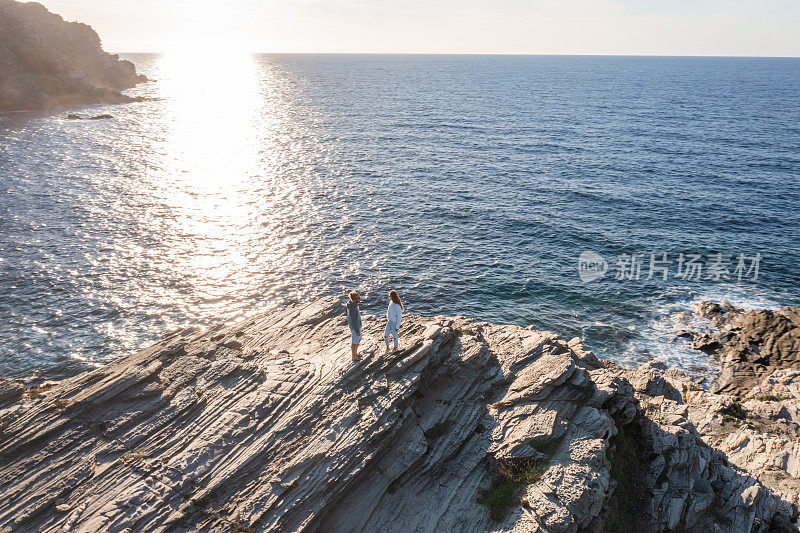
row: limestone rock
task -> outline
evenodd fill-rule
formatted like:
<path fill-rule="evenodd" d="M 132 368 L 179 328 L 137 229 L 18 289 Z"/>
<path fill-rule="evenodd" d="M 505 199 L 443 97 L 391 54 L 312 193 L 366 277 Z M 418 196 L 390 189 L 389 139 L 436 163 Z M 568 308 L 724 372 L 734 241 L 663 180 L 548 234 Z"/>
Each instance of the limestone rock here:
<path fill-rule="evenodd" d="M 0 531 L 514 531 L 518 532 L 637 531 L 763 531 L 785 524 L 791 505 L 704 443 L 675 394 L 676 387 L 654 367 L 635 374 L 599 361 L 575 340 L 566 342 L 551 333 L 445 317 L 406 317 L 401 333 L 402 351 L 384 355 L 382 318 L 364 316 L 363 363 L 349 363 L 349 339 L 341 303 L 330 299 L 255 316 L 235 325 L 176 332 L 154 346 L 95 371 L 68 379 L 37 395 L 12 393 L 15 403 L 4 409 L 0 442 Z"/>
<path fill-rule="evenodd" d="M 797 530 L 789 525 L 796 518 L 800 500 L 800 425 L 797 416 L 799 371 L 783 370 L 767 378 L 762 386 L 755 388 L 747 400 L 741 403 L 734 396 L 713 393 L 696 388 L 687 374 L 656 368 L 648 372 L 638 369 L 632 372 L 631 381 L 637 384 L 637 394 L 647 413 L 647 419 L 672 432 L 679 427 L 702 438 L 702 442 L 685 449 L 681 446 L 669 453 L 661 453 L 662 457 L 672 459 L 677 451 L 681 462 L 698 454 L 703 459 L 698 463 L 709 473 L 696 477 L 697 468 L 679 473 L 676 479 L 693 480 L 705 488 L 708 481 L 715 490 L 714 504 L 731 520 L 703 525 L 708 528 L 713 526 L 732 531 Z M 657 384 L 669 378 L 682 391 L 682 397 L 676 401 L 661 394 Z M 752 510 L 742 506 L 741 501 L 750 506 L 769 509 L 776 516 L 770 524 L 753 518 Z M 687 514 L 686 526 L 703 524 Z M 704 501 L 700 495 L 688 493 L 692 502 Z M 662 477 L 667 470 L 661 467 L 661 456 L 657 461 Z M 730 486 L 731 480 L 735 480 L 735 487 Z M 777 396 L 779 390 L 785 397 Z M 678 486 L 675 481 L 668 486 Z"/>
<path fill-rule="evenodd" d="M 800 372 L 792 369 L 782 369 L 769 376 L 740 403 L 732 396 L 712 394 L 704 391 L 693 391 L 687 395 L 690 416 L 703 436 L 705 442 L 725 453 L 732 463 L 743 468 L 786 500 L 800 508 Z"/>
<path fill-rule="evenodd" d="M 0 378 L 0 408 L 4 407 L 17 401 L 21 398 L 25 390 L 24 386 L 16 382 Z"/>

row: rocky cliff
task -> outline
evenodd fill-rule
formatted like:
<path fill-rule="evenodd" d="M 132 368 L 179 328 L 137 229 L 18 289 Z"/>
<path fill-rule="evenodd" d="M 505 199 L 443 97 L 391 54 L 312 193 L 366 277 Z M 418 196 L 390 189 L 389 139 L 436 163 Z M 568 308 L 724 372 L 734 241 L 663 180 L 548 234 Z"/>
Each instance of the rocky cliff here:
<path fill-rule="evenodd" d="M 497 531 L 540 532 L 613 531 L 794 531 L 798 449 L 788 449 L 781 460 L 734 435 L 757 440 L 772 430 L 749 416 L 759 410 L 739 405 L 733 398 L 697 390 L 687 376 L 651 364 L 631 372 L 599 360 L 575 339 L 567 342 L 550 333 L 513 326 L 498 326 L 458 317 L 405 318 L 401 352 L 383 354 L 381 318 L 365 316 L 364 363 L 350 364 L 348 339 L 341 304 L 331 299 L 256 316 L 236 325 L 177 332 L 156 345 L 96 371 L 68 379 L 48 388 L 27 389 L 13 382 L 0 382 L 0 531 Z M 778 403 L 797 406 L 800 399 L 797 376 L 780 374 L 764 390 L 783 394 Z M 781 415 L 786 427 L 797 428 L 797 409 Z M 712 446 L 722 438 L 729 456 Z M 764 458 L 764 464 L 749 464 L 753 457 Z M 769 470 L 775 479 L 759 479 Z"/>
<path fill-rule="evenodd" d="M 67 22 L 38 3 L 24 3 L 11 0 L 0 0 L 0 110 L 45 109 L 61 105 L 128 102 L 132 99 L 118 92 L 145 80 L 144 76 L 137 75 L 133 64 L 103 51 L 98 35 L 90 26 L 75 22 Z"/>

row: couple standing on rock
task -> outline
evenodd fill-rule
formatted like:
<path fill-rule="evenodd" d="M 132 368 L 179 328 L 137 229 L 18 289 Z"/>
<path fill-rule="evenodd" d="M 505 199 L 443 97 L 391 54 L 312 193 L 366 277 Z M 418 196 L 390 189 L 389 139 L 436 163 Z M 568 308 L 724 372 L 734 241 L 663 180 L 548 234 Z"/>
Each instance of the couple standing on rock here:
<path fill-rule="evenodd" d="M 387 310 L 387 322 L 384 336 L 386 347 L 386 354 L 390 349 L 390 338 L 394 337 L 394 350 L 397 351 L 399 346 L 399 338 L 398 331 L 401 323 L 404 307 L 398 294 L 395 290 L 389 291 L 389 304 Z M 357 362 L 362 359 L 358 354 L 358 348 L 362 335 L 362 324 L 360 311 L 358 305 L 361 300 L 359 294 L 354 291 L 349 294 L 349 301 L 346 305 L 347 316 L 347 320 L 351 333 L 351 343 L 352 361 Z"/>

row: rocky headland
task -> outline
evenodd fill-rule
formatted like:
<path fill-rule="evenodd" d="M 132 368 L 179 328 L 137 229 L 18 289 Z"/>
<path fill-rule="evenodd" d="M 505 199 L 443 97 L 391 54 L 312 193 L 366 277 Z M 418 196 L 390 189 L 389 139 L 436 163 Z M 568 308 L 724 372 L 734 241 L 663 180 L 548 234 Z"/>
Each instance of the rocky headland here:
<path fill-rule="evenodd" d="M 67 22 L 38 3 L 0 0 L 0 111 L 47 109 L 57 106 L 129 102 L 133 99 L 119 92 L 147 79 L 137 74 L 133 64 L 103 51 L 98 35 L 89 25 L 75 22 Z"/>
<path fill-rule="evenodd" d="M 800 485 L 800 372 L 791 353 L 743 395 L 700 390 L 688 375 L 653 364 L 629 371 L 599 360 L 576 339 L 565 341 L 552 333 L 486 323 L 462 317 L 406 317 L 402 333 L 403 350 L 384 355 L 381 318 L 365 316 L 364 362 L 352 365 L 341 302 L 327 299 L 258 315 L 235 325 L 177 331 L 152 347 L 97 370 L 45 387 L 27 388 L 13 381 L 0 382 L 0 531 L 511 531 L 524 532 L 633 531 L 795 531 Z M 728 309 L 724 324 L 748 324 L 752 312 Z M 747 339 L 749 345 L 770 344 L 771 332 Z M 721 334 L 720 350 L 740 337 Z"/>

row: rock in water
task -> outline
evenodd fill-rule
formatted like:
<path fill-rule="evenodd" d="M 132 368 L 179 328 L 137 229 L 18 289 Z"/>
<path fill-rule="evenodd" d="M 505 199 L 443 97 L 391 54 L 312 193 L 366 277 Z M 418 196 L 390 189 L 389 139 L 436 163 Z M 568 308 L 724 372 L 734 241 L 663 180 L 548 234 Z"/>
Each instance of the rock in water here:
<path fill-rule="evenodd" d="M 11 0 L 0 0 L 0 111 L 28 109 L 46 109 L 62 105 L 129 102 L 133 100 L 119 92 L 147 79 L 136 74 L 134 65 L 102 50 L 98 35 L 90 26 L 75 22 L 67 22 L 38 3 L 24 3 Z"/>
<path fill-rule="evenodd" d="M 406 317 L 401 335 L 404 350 L 384 355 L 382 318 L 364 316 L 363 363 L 351 364 L 343 308 L 337 300 L 323 300 L 310 305 L 289 307 L 204 332 L 189 329 L 173 334 L 156 345 L 93 372 L 67 379 L 41 394 L 15 400 L 0 409 L 0 530 L 83 531 L 515 531 L 519 532 L 636 531 L 766 531 L 789 526 L 791 505 L 703 442 L 681 402 L 680 382 L 653 370 L 627 371 L 599 361 L 576 340 L 567 342 L 550 333 L 447 317 Z"/>
<path fill-rule="evenodd" d="M 791 306 L 772 310 L 762 309 L 744 310 L 725 303 L 701 302 L 696 313 L 710 320 L 715 330 L 691 332 L 694 346 L 707 352 L 718 360 L 721 373 L 708 392 L 692 387 L 689 378 L 676 371 L 669 371 L 672 381 L 682 383 L 684 405 L 679 408 L 688 412 L 688 417 L 707 444 L 723 452 L 732 463 L 746 470 L 783 499 L 800 507 L 800 308 Z"/>
<path fill-rule="evenodd" d="M 99 120 L 112 119 L 114 115 L 108 114 L 103 114 L 84 118 L 83 116 L 76 114 L 68 114 L 66 118 L 69 120 Z"/>
<path fill-rule="evenodd" d="M 722 305 L 710 302 L 702 302 L 697 314 L 710 320 L 717 330 L 712 332 L 693 332 L 693 343 L 695 347 L 708 353 L 717 359 L 721 367 L 720 375 L 712 387 L 712 391 L 731 394 L 738 397 L 745 396 L 766 377 L 779 369 L 788 368 L 800 370 L 800 307 L 789 306 L 774 310 L 762 309 L 746 311 L 727 304 Z"/>

